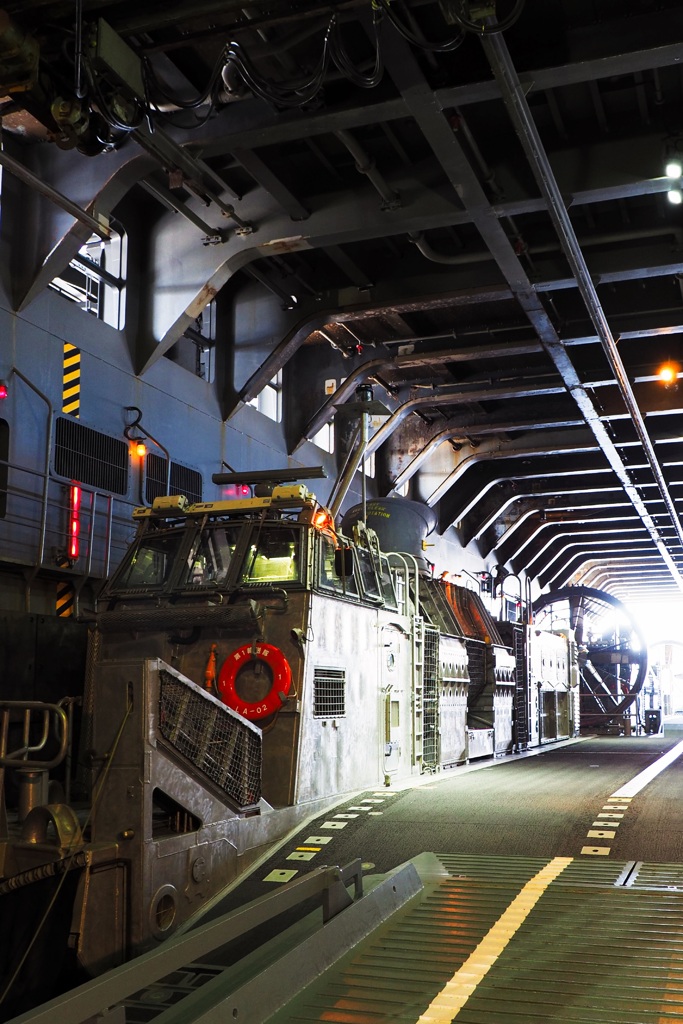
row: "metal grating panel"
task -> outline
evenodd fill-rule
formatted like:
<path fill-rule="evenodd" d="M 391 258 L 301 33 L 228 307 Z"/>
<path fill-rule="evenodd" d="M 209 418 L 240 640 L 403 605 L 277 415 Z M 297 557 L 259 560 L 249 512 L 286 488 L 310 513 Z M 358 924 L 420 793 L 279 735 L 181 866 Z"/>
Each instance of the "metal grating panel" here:
<path fill-rule="evenodd" d="M 193 685 L 186 683 L 162 669 L 159 674 L 160 686 L 159 730 L 164 739 L 222 790 L 241 808 L 253 806 L 259 801 L 261 794 L 261 773 L 262 757 L 260 733 L 244 723 L 228 709 Z"/>
<path fill-rule="evenodd" d="M 202 502 L 202 475 L 197 471 L 172 461 L 170 476 L 170 494 L 183 494 L 191 502 Z M 146 474 L 145 493 L 146 503 L 151 504 L 155 498 L 165 495 L 167 491 L 167 462 L 165 458 L 152 453 L 146 457 Z"/>
<path fill-rule="evenodd" d="M 57 475 L 105 491 L 122 495 L 128 492 L 128 445 L 122 440 L 92 429 L 69 417 L 57 417 L 55 428 L 54 470 Z"/>
<path fill-rule="evenodd" d="M 539 859 L 513 858 L 439 857 L 458 871 L 444 878 L 428 867 L 423 893 L 270 1019 L 273 1024 L 302 1024 L 321 1019 L 331 1024 L 412 1024 L 419 1020 L 457 1020 L 457 1024 L 632 1024 L 660 1024 L 683 1020 L 679 962 L 683 948 L 683 896 L 679 893 L 644 892 L 613 884 L 615 873 L 624 871 L 625 864 L 595 865 L 584 859 L 574 859 L 548 887 L 518 925 L 511 919 L 501 949 L 493 955 L 483 944 L 513 900 L 548 862 Z M 466 964 L 466 974 L 450 989 L 445 988 Z"/>
<path fill-rule="evenodd" d="M 436 769 L 440 763 L 439 740 L 439 692 L 440 688 L 439 671 L 439 645 L 440 635 L 439 630 L 429 626 L 425 626 L 424 633 L 424 668 L 423 691 L 423 767 Z"/>
<path fill-rule="evenodd" d="M 313 718 L 341 718 L 346 716 L 345 702 L 346 686 L 345 670 L 330 668 L 314 668 L 314 691 Z"/>

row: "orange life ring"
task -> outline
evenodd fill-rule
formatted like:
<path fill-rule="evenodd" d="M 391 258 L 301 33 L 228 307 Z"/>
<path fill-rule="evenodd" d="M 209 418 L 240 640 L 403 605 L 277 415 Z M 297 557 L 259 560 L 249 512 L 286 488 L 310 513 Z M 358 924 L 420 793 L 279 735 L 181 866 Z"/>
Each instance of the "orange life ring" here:
<path fill-rule="evenodd" d="M 275 646 L 265 643 L 244 644 L 228 656 L 221 667 L 218 679 L 218 692 L 224 703 L 244 717 L 250 720 L 265 718 L 281 708 L 291 687 L 292 675 L 290 666 L 284 654 Z M 240 670 L 251 658 L 269 665 L 273 680 L 271 688 L 266 696 L 258 702 L 248 702 L 239 697 L 236 688 L 236 679 Z"/>

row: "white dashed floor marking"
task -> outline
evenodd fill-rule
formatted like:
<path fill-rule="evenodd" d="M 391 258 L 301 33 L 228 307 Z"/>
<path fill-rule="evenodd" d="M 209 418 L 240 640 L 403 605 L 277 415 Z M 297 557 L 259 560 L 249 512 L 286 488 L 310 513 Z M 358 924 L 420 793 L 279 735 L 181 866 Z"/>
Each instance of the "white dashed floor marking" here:
<path fill-rule="evenodd" d="M 340 829 L 345 828 L 348 823 L 347 821 L 328 821 L 321 824 L 319 828 L 334 829 Z"/>
<path fill-rule="evenodd" d="M 309 836 L 304 842 L 305 845 L 324 845 L 332 841 L 333 837 L 329 836 Z"/>

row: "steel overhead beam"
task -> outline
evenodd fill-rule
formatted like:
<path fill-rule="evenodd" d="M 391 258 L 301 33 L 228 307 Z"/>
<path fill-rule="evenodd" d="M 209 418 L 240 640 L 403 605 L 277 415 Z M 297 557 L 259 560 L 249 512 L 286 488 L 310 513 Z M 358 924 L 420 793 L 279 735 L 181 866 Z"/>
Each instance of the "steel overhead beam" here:
<path fill-rule="evenodd" d="M 482 45 L 500 87 L 503 99 L 537 182 L 547 203 L 549 214 L 576 279 L 586 307 L 593 322 L 635 427 L 680 543 L 683 544 L 683 529 L 647 431 L 605 315 L 600 303 L 558 186 L 527 103 L 525 95 L 501 33 L 484 35 Z M 657 525 L 648 512 L 617 451 L 602 424 L 598 428 L 596 423 L 596 437 L 607 441 L 606 454 L 644 522 L 652 539 L 679 587 L 683 592 L 683 578 L 662 538 Z M 596 413 L 589 397 L 578 380 L 573 387 L 579 407 L 589 411 L 592 420 Z"/>
<path fill-rule="evenodd" d="M 482 413 L 477 416 L 462 416 L 455 420 L 450 417 L 446 426 L 424 440 L 421 449 L 405 468 L 400 471 L 392 482 L 391 490 L 399 490 L 419 471 L 421 467 L 438 447 L 443 443 L 460 441 L 466 444 L 473 438 L 484 438 L 494 434 L 504 434 L 509 432 L 565 429 L 586 427 L 583 419 L 553 418 L 530 420 L 522 420 L 500 419 L 496 421 L 486 414 Z"/>
<path fill-rule="evenodd" d="M 304 429 L 302 439 L 313 437 L 335 414 L 337 407 L 351 397 L 354 393 L 356 386 L 377 372 L 392 369 L 408 369 L 424 366 L 466 362 L 473 360 L 496 360 L 501 358 L 532 354 L 542 352 L 542 346 L 537 342 L 518 343 L 492 345 L 484 349 L 480 347 L 432 352 L 380 357 L 368 361 L 356 368 L 323 404 Z"/>
<path fill-rule="evenodd" d="M 558 588 L 566 585 L 569 579 L 575 578 L 581 566 L 587 561 L 592 560 L 589 553 L 583 551 L 567 561 L 553 573 L 545 573 L 537 578 L 541 588 L 550 587 Z M 649 548 L 637 553 L 637 564 L 648 561 L 653 562 L 659 562 L 663 568 L 667 565 L 662 558 L 660 553 L 654 552 L 651 545 Z M 610 558 L 619 561 L 634 559 L 635 551 L 626 551 L 621 554 L 610 552 Z"/>
<path fill-rule="evenodd" d="M 681 58 L 680 43 L 675 43 L 650 49 L 617 54 L 606 57 L 583 60 L 555 67 L 533 69 L 519 74 L 519 79 L 527 95 L 570 85 L 582 84 L 626 74 L 634 74 L 640 71 L 680 65 Z M 498 81 L 482 81 L 461 86 L 441 88 L 436 94 L 439 104 L 443 107 L 465 106 L 483 102 L 490 102 L 501 98 L 501 89 Z"/>
<path fill-rule="evenodd" d="M 471 212 L 473 222 L 493 253 L 499 267 L 571 393 L 625 491 L 637 510 L 682 591 L 683 580 L 640 495 L 589 394 L 578 375 L 550 319 L 546 313 L 507 236 L 502 229 L 472 168 L 426 82 L 409 48 L 392 38 L 392 45 L 385 54 L 385 62 L 409 108 L 435 153 L 465 208 Z M 527 111 L 527 120 L 531 121 L 521 87 L 500 35 L 484 36 L 482 41 L 507 105 L 515 118 L 517 105 Z M 547 168 L 538 180 L 552 216 L 558 202 L 568 222 L 568 218 L 546 157 Z M 525 147 L 533 168 L 537 168 L 535 152 L 544 153 L 534 126 L 531 122 L 527 134 L 534 137 L 534 146 Z M 683 541 L 683 534 L 655 458 L 653 469 L 658 482 L 664 485 L 665 502 L 670 508 Z M 555 188 L 546 188 L 546 178 Z"/>
<path fill-rule="evenodd" d="M 547 542 L 546 535 L 569 526 L 577 532 L 589 532 L 602 528 L 630 528 L 634 523 L 638 528 L 645 529 L 631 505 L 617 506 L 610 512 L 602 508 L 596 512 L 592 509 L 558 512 L 554 508 L 546 512 L 536 501 L 536 507 L 527 509 L 526 514 L 510 524 L 510 528 L 496 537 L 486 537 L 486 542 L 490 542 L 490 549 L 495 548 L 501 562 L 517 565 L 516 571 L 523 569 L 526 562 L 530 562 Z"/>
<path fill-rule="evenodd" d="M 492 401 L 503 401 L 508 399 L 544 395 L 564 394 L 566 389 L 562 384 L 543 384 L 539 382 L 535 385 L 531 383 L 501 387 L 485 387 L 474 385 L 454 385 L 448 388 L 436 389 L 430 394 L 411 399 L 399 406 L 373 436 L 368 443 L 367 454 L 375 452 L 411 413 L 421 409 L 450 404 L 454 405 Z"/>
<path fill-rule="evenodd" d="M 448 493 L 457 488 L 460 500 L 464 502 L 470 494 L 470 508 L 491 486 L 508 480 L 516 481 L 539 477 L 544 479 L 568 476 L 572 477 L 577 473 L 605 472 L 606 468 L 603 457 L 590 433 L 586 431 L 587 438 L 568 441 L 564 433 L 554 440 L 548 437 L 544 438 L 547 444 L 530 445 L 526 437 L 503 443 L 497 441 L 498 448 L 479 448 L 459 460 L 458 464 L 442 481 L 425 501 L 432 508 Z M 508 460 L 524 460 L 525 469 L 501 475 L 500 464 Z M 581 455 L 587 455 L 580 468 L 573 468 L 566 460 Z M 463 487 L 462 479 L 466 473 L 469 477 Z M 470 472 L 474 467 L 476 471 L 474 475 Z"/>

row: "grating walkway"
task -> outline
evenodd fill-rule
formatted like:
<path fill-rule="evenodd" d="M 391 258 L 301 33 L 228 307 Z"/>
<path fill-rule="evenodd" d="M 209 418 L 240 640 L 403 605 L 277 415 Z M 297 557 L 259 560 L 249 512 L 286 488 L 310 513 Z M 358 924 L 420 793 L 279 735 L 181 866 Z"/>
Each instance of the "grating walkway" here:
<path fill-rule="evenodd" d="M 371 1024 L 457 1021 L 461 1024 L 545 1024 L 556 1022 L 602 1024 L 672 1024 L 683 1019 L 683 870 L 681 865 L 647 865 L 570 860 L 538 895 L 531 883 L 533 906 L 501 927 L 500 920 L 514 899 L 549 863 L 539 860 L 422 855 L 414 861 L 425 886 L 420 895 L 270 1019 L 276 1024 L 324 1021 L 330 1024 Z"/>

